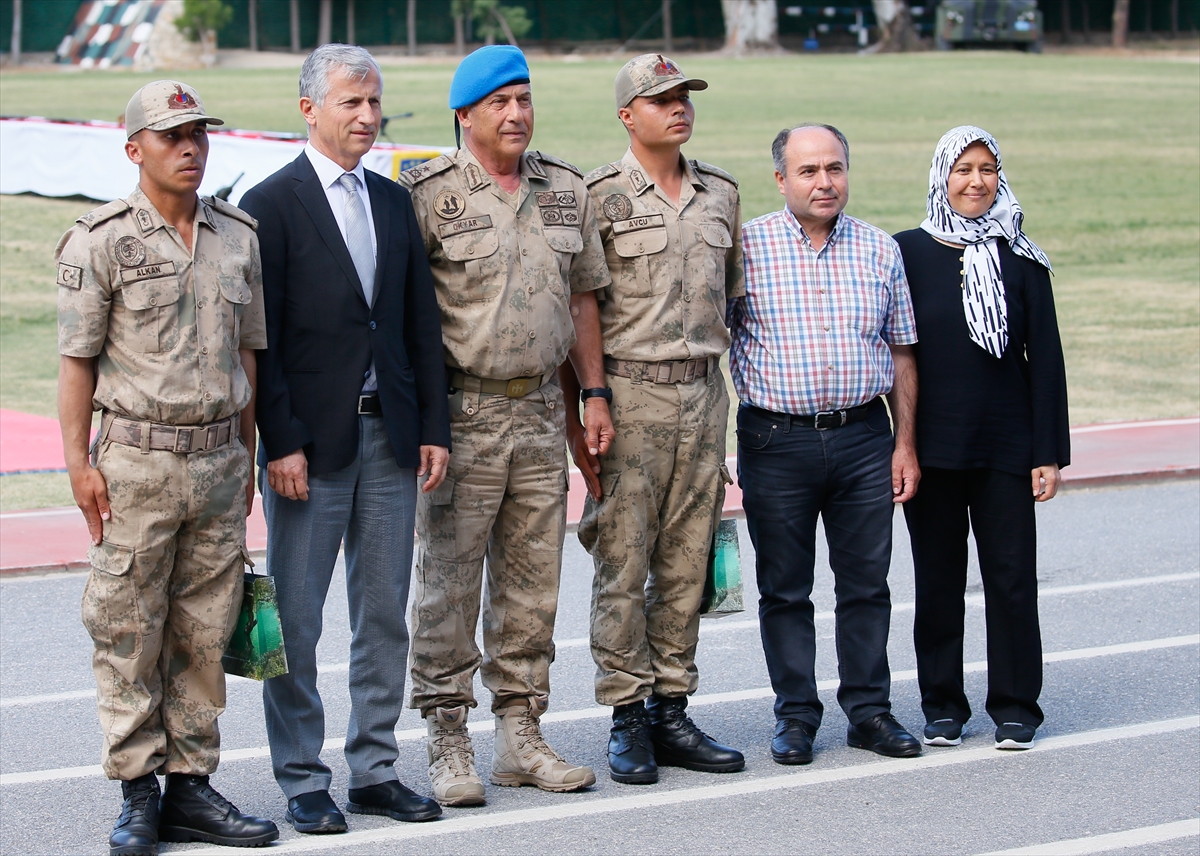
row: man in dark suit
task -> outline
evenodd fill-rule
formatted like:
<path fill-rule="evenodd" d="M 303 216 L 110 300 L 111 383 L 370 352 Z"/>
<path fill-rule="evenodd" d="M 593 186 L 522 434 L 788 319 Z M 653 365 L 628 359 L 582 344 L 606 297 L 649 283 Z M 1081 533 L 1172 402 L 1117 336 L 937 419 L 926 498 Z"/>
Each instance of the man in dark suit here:
<path fill-rule="evenodd" d="M 259 425 L 267 464 L 260 480 L 268 526 L 267 570 L 276 580 L 290 673 L 264 683 L 264 703 L 274 774 L 288 800 L 287 820 L 301 833 L 344 832 L 347 822 L 330 796 L 331 771 L 318 757 L 325 738 L 323 709 L 316 685 L 316 655 L 325 598 L 343 538 L 352 634 L 349 679 L 352 706 L 344 752 L 350 769 L 348 811 L 411 821 L 429 820 L 441 814 L 439 804 L 408 789 L 397 781 L 395 727 L 401 710 L 409 634 L 404 619 L 409 587 L 417 480 L 428 493 L 444 480 L 450 440 L 440 321 L 431 275 L 408 191 L 361 166 L 380 127 L 382 78 L 376 61 L 362 48 L 329 44 L 309 55 L 300 74 L 300 109 L 310 130 L 303 154 L 243 196 L 241 206 L 259 220 L 268 336 L 268 350 L 260 352 Z"/>

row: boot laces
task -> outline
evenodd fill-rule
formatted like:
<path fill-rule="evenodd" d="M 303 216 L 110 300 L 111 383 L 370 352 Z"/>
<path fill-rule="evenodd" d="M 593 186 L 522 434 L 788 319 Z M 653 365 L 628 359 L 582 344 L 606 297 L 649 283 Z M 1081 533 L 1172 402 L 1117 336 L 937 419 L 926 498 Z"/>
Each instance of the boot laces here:
<path fill-rule="evenodd" d="M 474 755 L 473 748 L 468 734 L 465 728 L 451 730 L 439 727 L 434 732 L 435 757 L 446 762 L 453 776 L 464 776 L 470 774 Z"/>
<path fill-rule="evenodd" d="M 151 799 L 158 800 L 159 794 L 152 788 L 139 788 L 131 791 L 124 801 L 121 813 L 117 823 L 118 827 L 124 826 L 131 822 L 136 813 L 144 814 Z"/>
<path fill-rule="evenodd" d="M 226 798 L 221 794 L 206 781 L 198 790 L 199 795 L 211 803 L 215 807 L 226 811 L 232 814 L 240 814 L 239 810 Z"/>
<path fill-rule="evenodd" d="M 664 723 L 687 737 L 694 737 L 703 740 L 712 740 L 709 736 L 699 728 L 685 711 L 675 707 L 669 711 L 664 718 Z"/>
<path fill-rule="evenodd" d="M 525 712 L 518 714 L 518 727 L 516 734 L 523 739 L 523 746 L 532 748 L 536 752 L 546 755 L 558 761 L 566 762 L 564 758 L 551 748 L 542 735 L 538 719 L 527 709 Z"/>

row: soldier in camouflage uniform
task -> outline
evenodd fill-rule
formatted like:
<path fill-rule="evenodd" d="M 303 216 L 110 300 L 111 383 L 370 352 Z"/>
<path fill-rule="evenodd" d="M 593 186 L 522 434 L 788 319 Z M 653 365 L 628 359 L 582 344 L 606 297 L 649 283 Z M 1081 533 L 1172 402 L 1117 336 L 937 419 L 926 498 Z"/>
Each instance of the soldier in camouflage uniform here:
<path fill-rule="evenodd" d="M 550 791 L 573 791 L 595 783 L 592 770 L 566 763 L 542 738 L 538 722 L 547 705 L 565 521 L 567 479 L 563 400 L 555 369 L 569 356 L 579 374 L 595 388 L 603 382 L 595 290 L 610 284 L 591 202 L 579 171 L 561 160 L 526 150 L 534 127 L 528 67 L 520 51 L 508 45 L 479 49 L 459 64 L 449 99 L 465 134 L 465 147 L 401 174 L 400 181 L 409 188 L 427 248 L 443 322 L 454 452 L 444 484 L 418 499 L 417 527 L 419 543 L 412 627 L 412 706 L 420 709 L 428 724 L 430 773 L 436 799 L 446 805 L 471 805 L 485 802 L 466 726 L 467 710 L 475 706 L 471 680 L 482 662 L 482 682 L 492 692 L 496 726 L 491 782 L 502 786 L 531 784 Z M 587 442 L 597 454 L 606 449 L 612 433 L 604 398 L 587 404 Z M 488 601 L 483 606 L 484 658 L 474 643 L 486 556 Z"/>
<path fill-rule="evenodd" d="M 699 685 L 695 663 L 700 605 L 710 547 L 730 477 L 724 462 L 729 399 L 718 361 L 731 342 L 724 320 L 726 299 L 743 294 L 739 196 L 735 179 L 718 168 L 682 157 L 680 147 L 690 138 L 694 114 L 689 91 L 708 88 L 705 81 L 685 77 L 669 59 L 651 53 L 631 60 L 618 73 L 615 86 L 618 115 L 630 134 L 630 148 L 622 160 L 597 168 L 584 179 L 598 212 L 600 233 L 614 283 L 602 294 L 601 319 L 605 367 L 613 392 L 611 410 L 616 436 L 607 453 L 597 459 L 582 442 L 577 413 L 567 414 L 570 446 L 590 488 L 577 535 L 595 559 L 590 642 L 597 667 L 596 701 L 615 707 L 609 746 L 610 777 L 619 782 L 644 784 L 657 781 L 659 764 L 712 772 L 733 772 L 744 768 L 743 754 L 712 741 L 686 715 L 687 698 Z M 577 381 L 564 366 L 563 387 L 569 396 Z"/>
<path fill-rule="evenodd" d="M 109 842 L 112 856 L 156 854 L 158 841 L 203 841 L 254 847 L 279 837 L 275 823 L 240 813 L 207 783 L 219 759 L 218 715 L 225 709 L 225 677 L 220 663 L 241 603 L 246 517 L 253 500 L 249 446 L 254 444 L 254 349 L 266 347 L 259 252 L 254 220 L 224 200 L 197 197 L 208 152 L 207 124 L 222 122 L 207 115 L 194 89 L 173 81 L 156 81 L 136 92 L 126 109 L 127 155 L 140 169 L 139 185 L 128 198 L 107 204 L 80 218 L 57 247 L 60 372 L 59 408 L 71 487 L 93 538 L 81 617 L 95 644 L 93 659 L 104 744 L 102 762 L 108 778 L 121 780 L 125 804 Z M 88 441 L 93 409 L 103 412 L 90 462 Z M 160 805 L 157 772 L 168 777 Z"/>

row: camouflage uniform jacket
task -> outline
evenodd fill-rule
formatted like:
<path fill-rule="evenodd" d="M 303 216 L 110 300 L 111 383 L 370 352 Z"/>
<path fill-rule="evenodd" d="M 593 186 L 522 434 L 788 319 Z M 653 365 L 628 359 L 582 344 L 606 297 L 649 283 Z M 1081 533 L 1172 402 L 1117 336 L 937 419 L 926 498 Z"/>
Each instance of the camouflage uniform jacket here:
<path fill-rule="evenodd" d="M 596 225 L 596 216 L 580 172 L 569 164 L 537 152 L 525 152 L 520 161 L 520 186 L 515 196 L 508 195 L 493 180 L 467 147 L 403 172 L 397 181 L 409 188 L 428 253 L 442 319 L 447 366 L 474 376 L 495 379 L 535 376 L 555 368 L 565 360 L 576 339 L 569 304 L 570 295 L 600 289 L 611 283 Z"/>
<path fill-rule="evenodd" d="M 724 320 L 727 299 L 744 295 L 739 196 L 736 181 L 724 171 L 697 161 L 683 161 L 685 174 L 677 207 L 654 185 L 630 149 L 622 160 L 597 168 L 584 178 L 597 211 L 599 229 L 613 282 L 600 307 L 604 354 L 618 359 L 649 362 L 693 359 L 720 355 L 728 349 L 731 340 Z"/>
<path fill-rule="evenodd" d="M 193 252 L 189 252 L 177 231 L 168 225 L 139 187 L 126 200 L 115 200 L 86 214 L 64 235 L 57 246 L 59 350 L 61 355 L 85 358 L 100 356 L 94 406 L 129 418 L 176 425 L 198 425 L 232 416 L 248 405 L 252 392 L 237 352 L 238 348 L 261 349 L 267 347 L 259 250 L 254 219 L 227 202 L 209 197 L 198 200 L 193 230 Z"/>

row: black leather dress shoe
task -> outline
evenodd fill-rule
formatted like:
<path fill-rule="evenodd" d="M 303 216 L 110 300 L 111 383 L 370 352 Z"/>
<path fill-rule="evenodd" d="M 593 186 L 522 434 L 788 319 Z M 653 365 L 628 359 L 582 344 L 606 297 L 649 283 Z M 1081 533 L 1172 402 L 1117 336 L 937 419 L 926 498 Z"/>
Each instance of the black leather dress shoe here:
<path fill-rule="evenodd" d="M 613 720 L 608 747 L 608 759 L 611 778 L 616 782 L 630 784 L 652 784 L 658 782 L 658 768 L 649 733 L 649 722 L 643 701 L 613 707 Z"/>
<path fill-rule="evenodd" d="M 698 728 L 686 713 L 687 696 L 667 697 L 654 695 L 649 698 L 646 705 L 650 720 L 654 755 L 659 765 L 678 767 L 702 772 L 725 773 L 741 771 L 745 766 L 745 759 L 741 752 L 718 743 Z"/>
<path fill-rule="evenodd" d="M 238 847 L 256 847 L 278 839 L 278 827 L 271 821 L 242 813 L 209 784 L 208 776 L 171 773 L 167 777 L 167 784 L 162 796 L 159 834 L 161 841 L 178 842 L 198 841 Z"/>
<path fill-rule="evenodd" d="M 435 819 L 443 813 L 440 805 L 434 800 L 415 793 L 397 781 L 393 780 L 364 788 L 353 788 L 349 790 L 349 800 L 346 807 L 351 813 L 388 816 L 396 820 L 408 822 L 421 822 Z"/>
<path fill-rule="evenodd" d="M 852 747 L 866 749 L 888 757 L 913 757 L 921 754 L 921 743 L 902 727 L 890 713 L 883 713 L 872 717 L 857 725 L 849 725 L 847 731 L 847 744 Z"/>
<path fill-rule="evenodd" d="M 321 790 L 298 795 L 289 800 L 285 818 L 297 832 L 313 834 L 343 833 L 348 829 L 345 817 L 333 801 L 327 790 Z"/>
<path fill-rule="evenodd" d="M 152 772 L 133 780 L 122 782 L 123 804 L 120 816 L 110 836 L 110 856 L 157 856 L 159 840 L 159 808 L 160 788 L 157 778 Z"/>
<path fill-rule="evenodd" d="M 817 729 L 809 724 L 793 717 L 778 720 L 770 746 L 771 757 L 777 763 L 785 765 L 803 765 L 811 763 L 813 759 L 813 742 Z"/>

